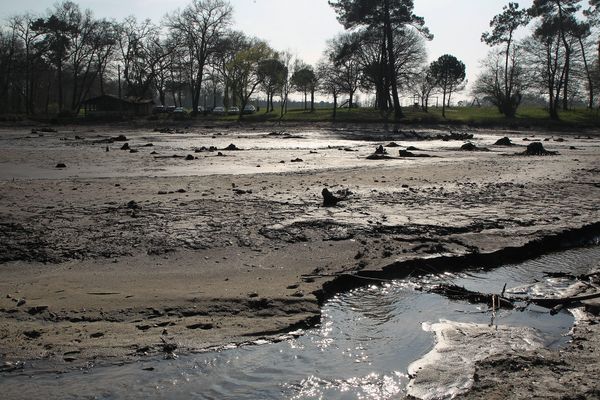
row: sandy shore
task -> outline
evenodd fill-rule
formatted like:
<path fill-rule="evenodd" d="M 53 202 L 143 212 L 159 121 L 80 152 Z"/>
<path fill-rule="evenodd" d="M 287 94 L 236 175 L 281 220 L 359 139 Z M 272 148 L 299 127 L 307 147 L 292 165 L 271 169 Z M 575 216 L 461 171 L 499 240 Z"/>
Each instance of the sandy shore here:
<path fill-rule="evenodd" d="M 464 141 L 421 140 L 382 129 L 295 128 L 276 132 L 263 128 L 189 128 L 170 134 L 141 129 L 69 127 L 38 136 L 29 129 L 1 129 L 0 136 L 0 362 L 7 363 L 31 359 L 46 359 L 58 365 L 71 366 L 93 360 L 128 360 L 163 351 L 167 342 L 183 352 L 270 336 L 317 322 L 323 285 L 340 275 L 379 269 L 408 260 L 490 253 L 600 221 L 600 137 L 595 133 L 548 133 L 476 131 L 473 143 L 490 151 L 458 151 Z M 413 145 L 432 157 L 366 161 L 377 144 L 387 144 L 392 140 L 404 146 Z M 555 156 L 518 156 L 532 140 L 541 140 L 547 149 L 560 152 Z M 348 197 L 333 208 L 322 207 L 321 189 L 325 188 Z M 595 355 L 598 335 L 595 326 L 579 330 L 592 344 Z M 123 133 L 134 152 L 119 150 L 124 143 L 105 140 Z M 518 146 L 494 146 L 495 140 L 508 135 Z M 560 360 L 578 351 L 571 349 L 550 355 Z M 195 151 L 213 145 L 222 153 Z M 484 390 L 495 387 L 496 383 L 480 380 Z M 481 366 L 482 371 L 501 364 L 491 361 Z M 240 151 L 222 150 L 234 142 Z M 492 398 L 492 392 L 482 392 L 481 398 Z M 398 149 L 389 146 L 388 153 L 395 156 Z M 54 168 L 59 163 L 66 163 L 65 169 Z"/>

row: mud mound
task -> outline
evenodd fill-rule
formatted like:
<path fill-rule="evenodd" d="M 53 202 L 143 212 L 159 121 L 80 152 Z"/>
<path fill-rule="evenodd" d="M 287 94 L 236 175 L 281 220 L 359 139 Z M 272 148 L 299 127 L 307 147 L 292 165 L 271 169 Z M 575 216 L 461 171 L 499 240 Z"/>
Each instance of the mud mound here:
<path fill-rule="evenodd" d="M 501 146 L 514 146 L 514 145 L 508 137 L 504 137 L 496 141 L 494 145 Z"/>
<path fill-rule="evenodd" d="M 557 152 L 553 151 L 549 151 L 544 148 L 542 143 L 540 142 L 534 142 L 529 144 L 525 152 L 524 152 L 520 154 L 531 156 L 537 156 L 554 155 L 558 154 Z"/>
<path fill-rule="evenodd" d="M 468 140 L 473 139 L 474 135 L 470 133 L 462 132 L 450 132 L 450 134 L 438 134 L 436 137 L 437 139 L 445 141 L 456 140 Z"/>
<path fill-rule="evenodd" d="M 466 142 L 468 143 L 463 144 L 460 149 L 462 151 L 489 151 L 489 149 L 485 148 L 481 147 L 483 148 L 478 147 L 474 144 L 470 142 Z"/>
<path fill-rule="evenodd" d="M 367 160 L 385 160 L 394 159 L 394 157 L 392 157 L 386 154 L 381 154 L 375 153 L 366 157 Z"/>
<path fill-rule="evenodd" d="M 404 150 L 399 150 L 399 156 L 402 157 L 431 157 L 430 155 L 426 154 L 417 154 L 410 152 L 412 151 Z"/>
<path fill-rule="evenodd" d="M 380 145 L 376 148 L 374 153 L 366 157 L 367 160 L 378 160 L 393 159 L 393 157 L 391 157 L 387 154 L 387 150 L 382 146 L 384 145 Z"/>

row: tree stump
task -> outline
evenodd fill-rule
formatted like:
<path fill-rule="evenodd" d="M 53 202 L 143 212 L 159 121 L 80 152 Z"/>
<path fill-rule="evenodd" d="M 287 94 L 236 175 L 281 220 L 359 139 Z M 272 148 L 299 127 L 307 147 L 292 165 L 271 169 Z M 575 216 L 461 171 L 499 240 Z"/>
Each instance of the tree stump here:
<path fill-rule="evenodd" d="M 340 199 L 335 196 L 326 188 L 325 187 L 322 191 L 323 201 L 323 206 L 326 207 L 332 207 L 336 206 Z"/>

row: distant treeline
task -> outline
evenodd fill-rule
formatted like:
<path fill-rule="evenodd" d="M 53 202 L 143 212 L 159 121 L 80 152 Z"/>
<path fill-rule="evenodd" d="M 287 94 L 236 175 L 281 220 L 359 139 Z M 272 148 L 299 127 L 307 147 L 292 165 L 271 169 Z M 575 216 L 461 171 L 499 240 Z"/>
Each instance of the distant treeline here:
<path fill-rule="evenodd" d="M 367 93 L 370 106 L 393 118 L 403 118 L 402 97 L 426 111 L 434 95 L 444 111 L 451 103 L 452 95 L 466 87 L 466 65 L 449 53 L 429 63 L 425 43 L 432 38 L 423 18 L 415 15 L 413 0 L 329 0 L 347 32 L 330 39 L 320 62 L 311 66 L 289 53 L 271 48 L 265 41 L 235 30 L 232 24 L 232 7 L 226 0 L 191 0 L 189 6 L 166 15 L 159 24 L 130 17 L 120 21 L 100 19 L 71 1 L 63 1 L 44 14 L 25 14 L 13 16 L 0 25 L 0 112 L 31 115 L 42 114 L 79 115 L 84 100 L 103 94 L 136 99 L 154 99 L 158 104 L 184 106 L 196 113 L 205 108 L 238 106 L 242 110 L 250 103 L 260 105 L 264 111 L 288 112 L 292 92 L 303 96 L 303 108 L 313 110 L 315 94 L 332 98 L 333 117 L 338 106 L 355 107 L 356 93 Z M 600 80 L 600 45 L 598 30 L 600 19 L 600 0 L 536 0 L 530 9 L 521 9 L 517 3 L 509 3 L 490 23 L 491 30 L 482 35 L 482 40 L 493 48 L 482 62 L 483 69 L 473 86 L 473 102 L 493 104 L 507 117 L 513 117 L 524 98 L 545 102 L 551 118 L 558 118 L 559 111 L 580 102 L 591 108 L 596 107 Z M 522 40 L 516 41 L 516 31 L 531 25 L 529 36 Z"/>

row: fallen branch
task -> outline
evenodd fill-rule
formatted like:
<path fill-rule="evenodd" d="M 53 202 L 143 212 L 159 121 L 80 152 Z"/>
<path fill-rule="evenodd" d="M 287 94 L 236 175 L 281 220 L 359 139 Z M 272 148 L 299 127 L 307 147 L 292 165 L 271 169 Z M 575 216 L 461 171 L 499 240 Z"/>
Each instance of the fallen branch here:
<path fill-rule="evenodd" d="M 488 294 L 471 291 L 461 286 L 446 284 L 438 285 L 429 290 L 429 292 L 443 295 L 453 300 L 464 300 L 475 304 L 482 303 L 494 308 L 497 309 L 503 308 L 508 309 L 513 309 L 514 307 L 513 300 L 497 294 Z"/>
<path fill-rule="evenodd" d="M 596 293 L 592 294 L 586 295 L 567 297 L 559 298 L 535 298 L 526 300 L 532 303 L 546 308 L 554 308 L 559 305 L 567 305 L 573 303 L 600 298 L 600 293 Z"/>
<path fill-rule="evenodd" d="M 456 285 L 442 284 L 430 289 L 429 292 L 443 295 L 452 300 L 464 300 L 475 304 L 480 303 L 485 304 L 496 309 L 502 308 L 513 309 L 515 302 L 528 302 L 546 308 L 552 309 L 552 314 L 556 313 L 565 306 L 573 303 L 600 298 L 600 292 L 584 295 L 576 295 L 558 298 L 535 298 L 519 297 L 515 298 L 511 297 L 506 297 L 502 295 L 489 294 L 471 291 L 465 288 Z"/>

